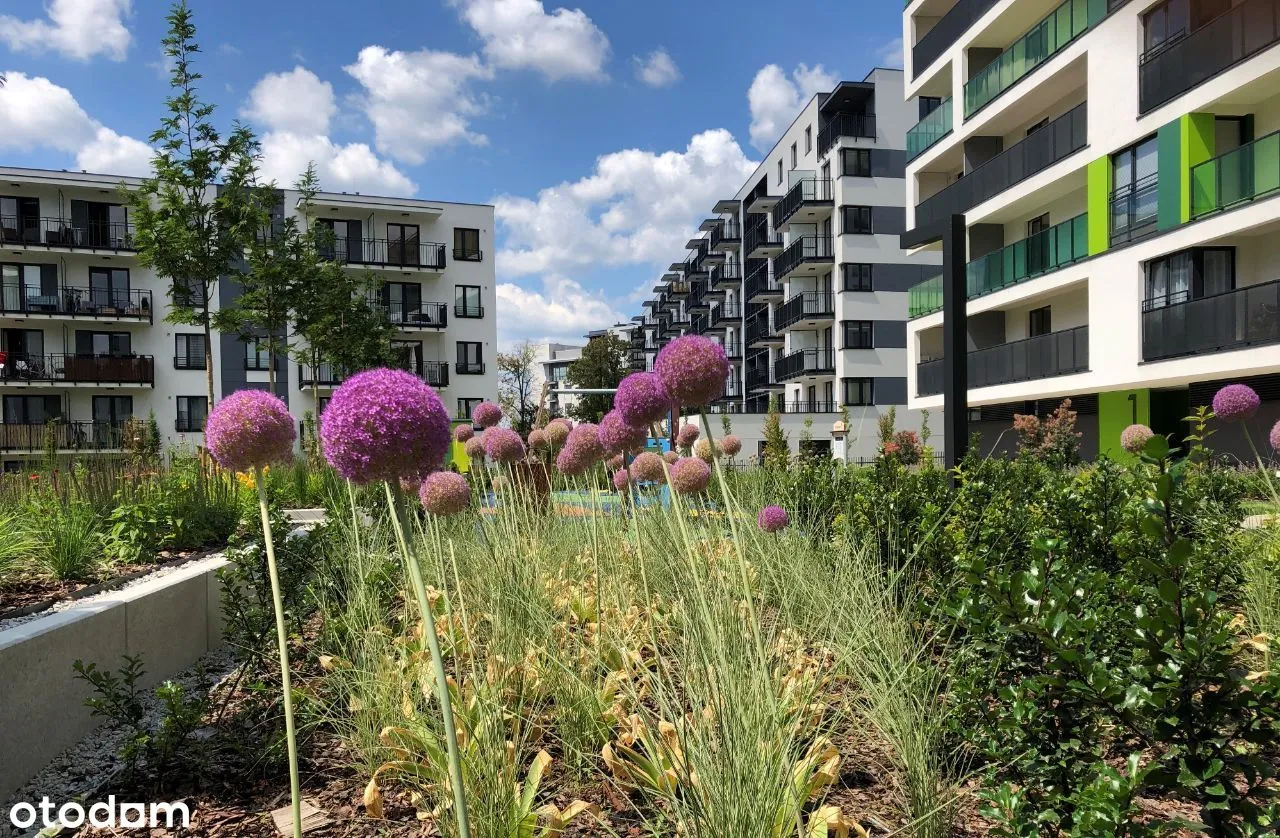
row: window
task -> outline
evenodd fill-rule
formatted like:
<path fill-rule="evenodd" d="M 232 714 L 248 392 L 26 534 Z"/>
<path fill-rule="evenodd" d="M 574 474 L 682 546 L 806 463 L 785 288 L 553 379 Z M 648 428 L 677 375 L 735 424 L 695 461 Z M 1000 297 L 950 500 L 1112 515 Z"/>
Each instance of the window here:
<path fill-rule="evenodd" d="M 478 398 L 458 398 L 457 403 L 458 409 L 457 414 L 457 418 L 462 419 L 470 419 L 474 410 L 483 400 Z"/>
<path fill-rule="evenodd" d="M 24 364 L 29 368 L 36 364 L 43 368 L 45 362 L 44 357 L 44 331 L 37 329 L 4 329 L 0 334 L 0 349 L 8 353 L 15 373 L 22 372 Z"/>
<path fill-rule="evenodd" d="M 89 268 L 89 305 L 98 311 L 105 308 L 126 309 L 130 308 L 130 283 L 129 270 L 122 268 Z"/>
<path fill-rule="evenodd" d="M 67 243 L 79 246 L 118 248 L 128 245 L 130 237 L 128 226 L 128 211 L 125 206 L 103 202 L 78 200 L 73 199 L 70 203 L 72 225 L 71 229 L 62 233 L 64 237 L 68 235 L 72 236 L 72 241 Z"/>
<path fill-rule="evenodd" d="M 842 378 L 843 394 L 843 404 L 850 406 L 865 406 L 873 404 L 873 379 L 866 377 L 861 378 Z"/>
<path fill-rule="evenodd" d="M 177 413 L 175 427 L 176 431 L 180 433 L 194 433 L 203 431 L 208 410 L 208 400 L 206 396 L 176 396 Z"/>
<path fill-rule="evenodd" d="M 482 355 L 482 344 L 478 342 L 470 342 L 458 341 L 457 345 L 457 373 L 462 374 L 484 374 L 484 365 Z"/>
<path fill-rule="evenodd" d="M 871 153 L 869 149 L 855 148 L 842 148 L 841 153 L 841 176 L 871 178 Z"/>
<path fill-rule="evenodd" d="M 810 125 L 805 127 L 804 135 L 805 153 L 808 154 L 812 151 L 812 125 Z"/>
<path fill-rule="evenodd" d="M 481 286 L 460 285 L 455 287 L 455 316 L 469 318 L 480 318 L 484 316 L 484 311 L 481 301 Z"/>
<path fill-rule="evenodd" d="M 873 279 L 873 266 L 868 263 L 841 263 L 842 291 L 865 292 L 870 292 L 874 290 Z"/>
<path fill-rule="evenodd" d="M 1028 275 L 1034 275 L 1046 272 L 1049 266 L 1050 246 L 1046 232 L 1049 228 L 1050 214 L 1046 213 L 1027 222 L 1026 254 Z"/>
<path fill-rule="evenodd" d="M 410 324 L 423 322 L 422 287 L 417 283 L 387 282 L 382 288 L 382 302 L 387 311 L 392 324 Z"/>
<path fill-rule="evenodd" d="M 171 297 L 174 305 L 182 308 L 201 309 L 206 308 L 205 290 L 199 281 L 190 279 L 186 280 L 174 279 L 171 288 Z"/>
<path fill-rule="evenodd" d="M 872 234 L 872 212 L 870 206 L 840 206 L 841 230 L 842 234 Z"/>
<path fill-rule="evenodd" d="M 0 198 L 0 240 L 7 242 L 23 242 L 36 243 L 40 241 L 40 210 L 38 198 L 5 196 Z"/>
<path fill-rule="evenodd" d="M 831 178 L 831 169 L 830 162 L 824 162 L 820 169 L 820 181 L 829 182 Z M 823 187 L 829 191 L 829 184 Z"/>
<path fill-rule="evenodd" d="M 365 261 L 362 235 L 363 231 L 362 222 L 357 220 L 320 219 L 317 223 L 320 233 L 317 249 L 321 256 L 344 263 L 361 263 Z"/>
<path fill-rule="evenodd" d="M 1190 26 L 1189 0 L 1169 0 L 1143 16 L 1143 48 L 1148 57 L 1172 41 L 1186 34 Z"/>
<path fill-rule="evenodd" d="M 94 396 L 92 402 L 93 423 L 120 427 L 133 416 L 133 400 L 131 396 Z"/>
<path fill-rule="evenodd" d="M 942 101 L 942 97 L 924 96 L 918 97 L 918 119 L 923 120 L 941 105 Z"/>
<path fill-rule="evenodd" d="M 14 396 L 6 395 L 3 399 L 3 419 L 6 424 L 25 424 L 42 425 L 63 415 L 61 400 L 57 395 L 28 395 Z"/>
<path fill-rule="evenodd" d="M 1156 230 L 1158 181 L 1157 162 L 1157 139 L 1153 136 L 1112 156 L 1113 188 L 1111 199 L 1111 243 L 1134 241 Z"/>
<path fill-rule="evenodd" d="M 790 149 L 791 155 L 791 168 L 794 169 L 798 167 L 798 159 L 797 144 L 792 142 Z"/>
<path fill-rule="evenodd" d="M 873 349 L 873 322 L 868 320 L 842 321 L 843 339 L 842 349 Z"/>
<path fill-rule="evenodd" d="M 57 266 L 52 264 L 9 264 L 0 264 L 0 310 L 56 313 L 67 309 L 71 302 L 65 295 L 60 296 L 57 278 Z"/>
<path fill-rule="evenodd" d="M 131 334 L 127 332 L 101 332 L 77 330 L 75 334 L 76 355 L 80 357 L 128 357 L 132 355 L 131 346 Z"/>
<path fill-rule="evenodd" d="M 254 338 L 244 342 L 245 356 L 245 371 L 270 371 L 272 361 L 268 343 L 262 339 Z"/>
<path fill-rule="evenodd" d="M 190 370 L 204 370 L 206 365 L 205 338 L 204 334 L 195 334 L 177 333 L 175 337 L 175 369 Z"/>
<path fill-rule="evenodd" d="M 387 264 L 415 266 L 420 264 L 419 229 L 418 225 L 411 225 L 395 223 L 387 223 L 388 249 Z"/>
<path fill-rule="evenodd" d="M 1031 310 L 1028 314 L 1028 337 L 1035 337 L 1049 334 L 1052 330 L 1051 306 L 1045 306 L 1043 307 Z"/>
<path fill-rule="evenodd" d="M 464 261 L 482 261 L 482 252 L 480 248 L 480 229 L 466 228 L 454 228 L 454 259 Z"/>
<path fill-rule="evenodd" d="M 421 377 L 424 371 L 423 356 L 423 346 L 421 342 L 415 341 L 392 341 L 391 347 L 397 358 L 398 363 L 401 368 Z"/>
<path fill-rule="evenodd" d="M 783 182 L 783 162 L 780 158 L 777 162 L 777 182 L 780 186 Z"/>
<path fill-rule="evenodd" d="M 1235 266 L 1235 249 L 1230 247 L 1216 248 L 1196 248 L 1168 255 L 1145 264 L 1145 292 L 1143 306 L 1144 310 L 1151 310 L 1229 291 L 1236 287 Z"/>

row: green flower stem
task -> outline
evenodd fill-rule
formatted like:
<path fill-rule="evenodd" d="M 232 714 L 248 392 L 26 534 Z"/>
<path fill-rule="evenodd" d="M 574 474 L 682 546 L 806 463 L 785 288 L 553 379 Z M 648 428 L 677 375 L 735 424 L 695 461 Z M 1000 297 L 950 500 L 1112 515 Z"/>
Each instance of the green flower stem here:
<path fill-rule="evenodd" d="M 286 629 L 282 597 L 270 523 L 264 473 L 261 468 L 255 467 L 254 474 L 259 500 L 259 507 L 273 601 L 280 662 L 290 778 L 291 802 L 294 838 L 302 837 L 300 783 L 297 754 L 296 733 L 291 688 L 291 681 Z"/>
<path fill-rule="evenodd" d="M 420 568 L 415 554 L 411 551 L 405 535 L 405 512 L 403 500 L 399 487 L 386 482 L 385 489 L 392 512 L 390 517 L 423 620 L 423 631 L 431 655 L 439 704 L 441 709 L 459 838 L 470 838 L 470 832 L 462 770 L 450 693 L 441 650 L 435 631 L 433 618 Z"/>

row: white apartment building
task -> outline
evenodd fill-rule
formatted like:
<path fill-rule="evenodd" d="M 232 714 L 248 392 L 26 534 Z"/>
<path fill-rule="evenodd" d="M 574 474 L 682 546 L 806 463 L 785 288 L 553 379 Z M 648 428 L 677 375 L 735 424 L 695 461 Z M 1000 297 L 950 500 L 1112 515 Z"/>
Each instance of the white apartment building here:
<path fill-rule="evenodd" d="M 570 386 L 567 381 L 567 372 L 569 365 L 581 355 L 582 345 L 567 344 L 547 341 L 535 345 L 533 386 L 531 391 L 534 401 L 541 402 L 544 385 L 548 383 L 555 389 L 562 389 Z M 564 415 L 570 406 L 576 403 L 576 398 L 569 394 L 548 393 L 544 405 L 551 415 Z"/>
<path fill-rule="evenodd" d="M 43 452 L 51 434 L 60 454 L 118 453 L 122 447 L 120 428 L 130 418 L 156 417 L 166 447 L 192 450 L 202 443 L 201 427 L 208 411 L 203 338 L 200 328 L 167 324 L 169 281 L 140 266 L 124 191 L 141 185 L 137 178 L 3 167 L 0 172 L 0 347 L 5 359 L 0 379 L 0 462 L 10 471 Z M 492 206 L 321 193 L 312 207 L 317 222 L 334 228 L 334 255 L 352 270 L 371 271 L 382 281 L 381 300 L 397 330 L 405 366 L 436 387 L 457 417 L 469 415 L 472 404 L 495 395 L 496 309 Z M 323 407 L 341 375 L 259 352 L 256 344 L 215 332 L 212 350 L 216 398 L 247 387 L 267 388 L 269 363 L 277 367 L 276 389 L 298 418 Z M 222 279 L 214 306 L 227 304 L 238 290 L 233 280 Z M 298 194 L 282 191 L 282 212 L 297 213 Z"/>
<path fill-rule="evenodd" d="M 734 195 L 716 203 L 699 236 L 688 241 L 689 254 L 658 282 L 633 335 L 633 362 L 650 366 L 658 349 L 673 336 L 685 332 L 705 334 L 722 343 L 734 366 L 725 400 L 713 406 L 715 412 L 730 413 L 733 432 L 743 439 L 745 456 L 755 456 L 763 444 L 763 422 L 771 397 L 780 408 L 793 451 L 802 445 L 853 461 L 876 456 L 878 419 L 893 406 L 899 429 L 919 430 L 921 415 L 906 408 L 906 329 L 908 289 L 938 271 L 939 255 L 904 253 L 898 239 L 904 229 L 904 178 L 906 130 L 920 118 L 921 103 L 905 99 L 903 72 L 877 68 L 861 82 L 845 81 L 808 102 L 754 172 Z M 847 439 L 834 440 L 831 431 L 842 409 L 850 413 Z"/>
<path fill-rule="evenodd" d="M 1280 2 L 1264 0 L 912 0 L 903 12 L 908 96 L 931 97 L 940 104 L 908 132 L 906 244 L 922 243 L 930 226 L 964 213 L 967 232 L 968 396 L 971 422 L 989 451 L 1015 412 L 1045 414 L 1068 396 L 1078 412 L 1085 454 L 1119 453 L 1119 431 L 1139 421 L 1162 433 L 1182 434 L 1186 416 L 1227 382 L 1249 382 L 1265 400 L 1252 432 L 1260 440 L 1280 415 L 1280 117 Z M 941 408 L 943 387 L 941 285 L 929 282 L 911 292 L 908 399 L 912 408 Z M 1238 427 L 1225 427 L 1211 440 L 1222 452 L 1253 460 Z"/>

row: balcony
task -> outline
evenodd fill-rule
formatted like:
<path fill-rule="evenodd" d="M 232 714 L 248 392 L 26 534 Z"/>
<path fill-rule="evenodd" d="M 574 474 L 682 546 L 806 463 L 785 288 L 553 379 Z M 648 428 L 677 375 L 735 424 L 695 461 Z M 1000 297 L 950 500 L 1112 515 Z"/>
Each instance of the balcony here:
<path fill-rule="evenodd" d="M 779 403 L 780 412 L 791 414 L 836 413 L 840 411 L 839 402 L 815 399 L 800 399 Z"/>
<path fill-rule="evenodd" d="M 154 382 L 154 357 L 147 355 L 123 356 L 83 356 L 71 354 L 36 355 L 10 354 L 4 367 L 0 372 L 0 380 L 7 384 L 71 386 L 92 384 L 153 386 Z"/>
<path fill-rule="evenodd" d="M 1063 160 L 1085 147 L 1087 140 L 1087 103 L 1082 103 L 989 160 L 916 206 L 915 227 L 919 229 L 941 221 L 954 214 L 967 212 L 1011 187 Z"/>
<path fill-rule="evenodd" d="M 737 286 L 743 279 L 742 267 L 739 263 L 727 263 L 712 270 L 710 276 L 711 288 L 717 290 L 726 290 Z"/>
<path fill-rule="evenodd" d="M 1246 0 L 1196 29 L 1161 44 L 1142 56 L 1139 67 L 1139 111 L 1145 114 L 1187 92 L 1233 66 L 1280 42 L 1280 20 L 1274 0 Z"/>
<path fill-rule="evenodd" d="M 1001 53 L 993 62 L 982 69 L 964 85 L 964 102 L 966 119 L 997 98 L 1090 28 L 1088 9 L 1091 0 L 1066 0 L 1062 4 Z"/>
<path fill-rule="evenodd" d="M 22 423 L 0 423 L 0 451 L 39 452 L 51 446 L 60 451 L 116 451 L 124 448 L 122 424 L 108 422 L 74 421 L 68 422 L 53 420 L 44 424 Z"/>
<path fill-rule="evenodd" d="M 309 365 L 298 364 L 298 376 L 299 386 L 304 389 L 313 387 L 330 388 L 341 384 L 347 375 L 330 364 L 321 364 L 314 368 Z"/>
<path fill-rule="evenodd" d="M 88 319 L 152 321 L 153 311 L 151 290 L 119 290 L 59 285 L 51 294 L 45 294 L 41 288 L 18 283 L 5 283 L 0 289 L 0 314 L 27 316 L 84 318 Z"/>
<path fill-rule="evenodd" d="M 1158 194 L 1159 186 L 1158 173 L 1154 173 L 1117 189 L 1109 197 L 1110 241 L 1112 245 L 1137 241 L 1157 232 L 1158 216 Z"/>
<path fill-rule="evenodd" d="M 125 252 L 137 251 L 133 225 L 126 222 L 92 222 L 77 224 L 68 219 L 21 216 L 0 216 L 0 244 L 7 247 L 18 246 L 33 248 Z"/>
<path fill-rule="evenodd" d="M 440 243 L 403 240 L 336 238 L 330 242 L 322 243 L 318 248 L 319 256 L 345 264 L 429 271 L 443 271 L 446 266 L 446 246 Z"/>
<path fill-rule="evenodd" d="M 774 378 L 780 382 L 804 376 L 832 375 L 835 371 L 835 354 L 832 349 L 800 349 L 777 360 L 774 366 Z"/>
<path fill-rule="evenodd" d="M 736 248 L 741 242 L 742 236 L 740 227 L 737 221 L 733 219 L 728 219 L 712 227 L 709 236 L 709 251 L 722 251 L 730 247 Z"/>
<path fill-rule="evenodd" d="M 953 100 L 948 96 L 933 110 L 908 131 L 906 137 L 907 151 L 907 162 L 911 161 L 945 137 L 953 131 Z"/>
<path fill-rule="evenodd" d="M 996 0 L 959 0 L 919 41 L 912 49 L 913 79 L 917 78 L 945 52 L 996 3 Z"/>
<path fill-rule="evenodd" d="M 967 299 L 973 299 L 1049 273 L 1088 256 L 1087 229 L 1087 214 L 1082 214 L 970 262 L 967 266 Z"/>
<path fill-rule="evenodd" d="M 828 179 L 814 178 L 804 178 L 794 184 L 787 193 L 775 206 L 772 212 L 772 222 L 776 230 L 785 231 L 791 219 L 802 210 L 808 210 L 805 214 L 805 223 L 813 223 L 819 216 L 824 217 L 829 215 L 834 203 L 833 198 L 832 181 Z"/>
<path fill-rule="evenodd" d="M 741 341 L 730 341 L 722 344 L 724 350 L 727 358 L 731 360 L 741 359 L 743 354 Z"/>
<path fill-rule="evenodd" d="M 1280 192 L 1280 132 L 1275 132 L 1193 167 L 1190 174 L 1191 194 L 1191 217 L 1195 219 Z"/>
<path fill-rule="evenodd" d="M 712 310 L 710 320 L 711 327 L 721 330 L 729 326 L 739 326 L 741 322 L 743 313 L 741 307 L 736 304 L 723 304 Z"/>
<path fill-rule="evenodd" d="M 761 390 L 780 389 L 782 385 L 775 377 L 773 369 L 765 365 L 765 366 L 747 370 L 745 379 L 748 390 Z"/>
<path fill-rule="evenodd" d="M 763 220 L 747 230 L 744 241 L 744 248 L 746 255 L 750 258 L 762 258 L 776 254 L 782 250 L 781 234 Z"/>
<path fill-rule="evenodd" d="M 747 320 L 745 329 L 747 346 L 759 345 L 782 344 L 784 339 L 782 335 L 769 325 L 768 311 L 762 311 Z"/>
<path fill-rule="evenodd" d="M 804 276 L 815 276 L 834 263 L 834 240 L 832 236 L 804 235 L 792 241 L 775 261 L 775 272 L 779 281 L 785 281 L 789 275 Z"/>
<path fill-rule="evenodd" d="M 1272 281 L 1195 299 L 1185 299 L 1166 305 L 1153 306 L 1151 301 L 1145 302 L 1142 314 L 1142 345 L 1144 361 L 1156 361 L 1185 356 L 1214 353 L 1280 343 L 1280 281 Z"/>
<path fill-rule="evenodd" d="M 1012 342 L 968 353 L 968 385 L 971 390 L 996 385 L 1042 379 L 1087 371 L 1089 367 L 1088 325 Z M 944 360 L 923 361 L 917 365 L 917 393 L 921 396 L 934 395 L 944 392 Z"/>
<path fill-rule="evenodd" d="M 775 320 L 777 330 L 782 331 L 804 321 L 808 325 L 814 325 L 834 319 L 834 294 L 829 292 L 801 292 L 792 297 L 778 309 Z"/>
<path fill-rule="evenodd" d="M 449 383 L 449 366 L 447 362 L 437 361 L 422 361 L 409 370 L 419 377 L 428 384 L 438 389 L 447 387 Z"/>
<path fill-rule="evenodd" d="M 448 305 L 441 303 L 406 303 L 398 301 L 380 303 L 387 312 L 391 324 L 405 330 L 417 330 L 442 329 L 447 327 Z"/>
<path fill-rule="evenodd" d="M 936 276 L 911 287 L 908 293 L 909 318 L 920 317 L 943 309 L 943 282 L 941 276 Z"/>
<path fill-rule="evenodd" d="M 855 113 L 837 113 L 828 117 L 818 132 L 818 156 L 822 157 L 843 138 L 864 139 L 875 139 L 877 126 L 875 114 Z"/>
<path fill-rule="evenodd" d="M 753 302 L 773 298 L 780 298 L 783 294 L 783 287 L 775 280 L 772 267 L 766 263 L 757 267 L 746 279 L 744 285 L 744 293 L 746 301 Z"/>

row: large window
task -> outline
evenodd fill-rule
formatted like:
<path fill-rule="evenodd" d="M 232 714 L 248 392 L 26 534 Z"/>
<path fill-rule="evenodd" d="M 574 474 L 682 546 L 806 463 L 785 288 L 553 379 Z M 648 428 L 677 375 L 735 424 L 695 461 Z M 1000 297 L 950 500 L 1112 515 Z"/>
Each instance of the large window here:
<path fill-rule="evenodd" d="M 253 338 L 244 342 L 245 358 L 245 371 L 270 371 L 272 359 L 266 339 Z"/>
<path fill-rule="evenodd" d="M 455 289 L 455 315 L 464 318 L 480 318 L 484 316 L 484 310 L 481 301 L 481 286 L 457 285 Z"/>
<path fill-rule="evenodd" d="M 1148 310 L 1186 302 L 1190 300 L 1231 291 L 1236 287 L 1235 266 L 1235 247 L 1195 248 L 1164 256 L 1145 264 L 1145 290 L 1143 307 Z"/>
<path fill-rule="evenodd" d="M 1112 156 L 1113 188 L 1111 199 L 1111 238 L 1113 243 L 1133 241 L 1156 231 L 1158 204 L 1157 139 L 1153 136 Z"/>
<path fill-rule="evenodd" d="M 457 373 L 462 374 L 484 374 L 484 364 L 482 354 L 482 343 L 459 341 L 457 345 Z"/>
<path fill-rule="evenodd" d="M 204 370 L 206 365 L 205 338 L 204 334 L 178 333 L 175 337 L 175 369 L 188 370 Z"/>
<path fill-rule="evenodd" d="M 0 308 L 10 311 L 55 312 L 64 310 L 66 301 L 60 298 L 57 279 L 57 266 L 52 264 L 27 264 L 7 263 L 0 265 Z"/>
<path fill-rule="evenodd" d="M 400 367 L 420 377 L 423 375 L 424 368 L 423 361 L 423 344 L 418 341 L 392 341 L 391 347 L 397 358 Z"/>
<path fill-rule="evenodd" d="M 34 243 L 40 241 L 40 216 L 39 199 L 32 197 L 17 197 L 5 196 L 0 198 L 0 240 L 7 242 L 25 242 Z"/>
<path fill-rule="evenodd" d="M 472 228 L 454 228 L 454 260 L 469 261 L 482 261 L 483 255 L 480 246 L 480 230 Z"/>
<path fill-rule="evenodd" d="M 390 321 L 395 324 L 417 323 L 422 321 L 422 286 L 416 283 L 387 282 L 383 288 L 383 305 L 387 308 Z"/>
<path fill-rule="evenodd" d="M 62 400 L 56 395 L 20 395 L 16 396 L 6 395 L 3 399 L 3 419 L 6 424 L 43 424 L 63 416 Z"/>
<path fill-rule="evenodd" d="M 1045 306 L 1028 311 L 1028 337 L 1038 337 L 1052 333 L 1052 316 L 1051 306 Z"/>
<path fill-rule="evenodd" d="M 128 357 L 132 356 L 131 341 L 131 334 L 127 332 L 104 332 L 81 330 L 76 330 L 75 337 L 76 355 L 82 357 Z"/>
<path fill-rule="evenodd" d="M 131 396 L 94 396 L 92 402 L 93 422 L 119 427 L 133 417 L 133 400 Z"/>
<path fill-rule="evenodd" d="M 841 234 L 872 234 L 872 211 L 870 206 L 840 206 Z"/>
<path fill-rule="evenodd" d="M 124 268 L 89 268 L 89 287 L 90 303 L 95 309 L 108 308 L 126 309 L 130 304 L 130 279 L 129 270 Z"/>
<path fill-rule="evenodd" d="M 387 223 L 388 253 L 387 263 L 397 265 L 420 265 L 419 226 L 395 223 Z"/>
<path fill-rule="evenodd" d="M 208 412 L 208 400 L 206 396 L 177 396 L 176 400 L 177 412 L 175 428 L 178 433 L 191 433 L 202 432 Z"/>
<path fill-rule="evenodd" d="M 320 234 L 317 249 L 321 256 L 345 263 L 350 262 L 361 263 L 365 261 L 363 249 L 363 226 L 360 220 L 319 219 L 317 223 Z"/>
<path fill-rule="evenodd" d="M 0 349 L 10 354 L 10 362 L 15 372 L 22 369 L 21 365 L 37 359 L 42 365 L 45 349 L 44 332 L 39 329 L 4 329 L 0 334 Z"/>
<path fill-rule="evenodd" d="M 842 290 L 848 292 L 870 292 L 874 290 L 873 277 L 873 266 L 868 263 L 842 263 L 840 267 L 842 279 Z"/>
<path fill-rule="evenodd" d="M 869 149 L 857 148 L 842 148 L 841 153 L 841 176 L 866 178 L 871 177 L 871 153 Z"/>
<path fill-rule="evenodd" d="M 873 379 L 868 377 L 860 378 L 842 378 L 843 394 L 843 404 L 850 406 L 865 406 L 873 404 Z"/>
<path fill-rule="evenodd" d="M 873 322 L 868 320 L 849 320 L 842 321 L 843 349 L 874 349 L 873 334 Z"/>
<path fill-rule="evenodd" d="M 130 234 L 128 228 L 128 208 L 122 205 L 103 202 L 78 200 L 73 199 L 70 203 L 73 241 L 75 245 L 84 246 L 116 248 L 130 246 Z"/>

